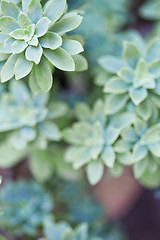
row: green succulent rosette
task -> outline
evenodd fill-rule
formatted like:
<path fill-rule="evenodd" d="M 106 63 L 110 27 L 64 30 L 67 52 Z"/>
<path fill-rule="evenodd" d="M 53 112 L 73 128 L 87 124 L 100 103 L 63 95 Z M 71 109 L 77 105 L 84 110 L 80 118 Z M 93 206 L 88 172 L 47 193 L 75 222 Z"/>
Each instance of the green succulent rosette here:
<path fill-rule="evenodd" d="M 104 113 L 104 105 L 102 101 L 98 100 L 95 104 L 92 111 L 86 104 L 81 103 L 77 104 L 76 108 L 77 116 L 79 120 L 78 122 L 73 124 L 72 128 L 65 129 L 63 134 L 65 139 L 70 145 L 65 154 L 65 160 L 72 163 L 74 169 L 78 169 L 85 166 L 88 179 L 90 183 L 94 185 L 100 181 L 103 176 L 104 172 L 105 166 L 109 168 L 112 171 L 113 175 L 118 175 L 122 173 L 123 169 L 121 165 L 117 160 L 117 156 L 114 145 L 118 139 L 123 128 L 129 126 L 134 122 L 135 118 L 134 113 L 128 112 L 130 113 L 125 112 L 115 115 L 111 118 L 106 116 Z"/>
<path fill-rule="evenodd" d="M 1 3 L 0 34 L 0 56 L 1 82 L 5 82 L 13 78 L 17 80 L 21 79 L 29 75 L 29 82 L 31 89 L 37 93 L 41 90 L 49 91 L 52 86 L 53 80 L 52 74 L 53 66 L 64 71 L 79 71 L 87 69 L 87 63 L 83 56 L 79 55 L 83 50 L 81 43 L 66 36 L 66 33 L 78 27 L 82 21 L 82 17 L 75 11 L 68 13 L 66 11 L 67 9 L 66 0 L 50 0 L 42 7 L 40 0 L 34 0 L 10 1 L 2 0 Z"/>
<path fill-rule="evenodd" d="M 105 112 L 107 115 L 111 115 L 126 109 L 132 108 L 135 112 L 138 115 L 144 120 L 148 120 L 152 115 L 155 108 L 160 109 L 159 99 L 160 101 L 160 63 L 159 38 L 152 39 L 148 44 L 145 44 L 143 40 L 139 38 L 134 42 L 124 42 L 123 57 L 105 56 L 99 59 L 100 66 L 106 71 L 101 75 L 101 81 L 104 88 L 104 93 L 106 93 L 105 102 Z"/>

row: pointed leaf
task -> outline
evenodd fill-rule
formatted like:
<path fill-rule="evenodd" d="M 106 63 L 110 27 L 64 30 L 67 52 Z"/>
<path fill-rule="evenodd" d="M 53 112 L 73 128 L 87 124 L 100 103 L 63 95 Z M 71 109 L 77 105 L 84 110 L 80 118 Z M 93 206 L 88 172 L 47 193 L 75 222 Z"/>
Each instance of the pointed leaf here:
<path fill-rule="evenodd" d="M 65 10 L 66 6 L 66 0 L 50 0 L 44 7 L 44 16 L 48 17 L 52 22 L 53 23 L 57 21 L 63 14 Z"/>
<path fill-rule="evenodd" d="M 62 39 L 58 34 L 51 32 L 47 32 L 47 34 L 40 38 L 39 41 L 41 46 L 45 48 L 49 48 L 53 50 L 54 50 L 61 46 L 62 44 Z"/>
<path fill-rule="evenodd" d="M 61 139 L 61 135 L 60 131 L 55 123 L 51 122 L 47 121 L 49 122 L 40 123 L 38 127 L 39 127 L 40 130 L 46 138 L 50 140 L 59 141 Z"/>
<path fill-rule="evenodd" d="M 20 12 L 18 19 L 19 26 L 23 29 L 25 29 L 31 25 L 32 25 L 32 22 L 27 15 L 26 15 L 22 12 Z"/>
<path fill-rule="evenodd" d="M 18 54 L 24 51 L 28 45 L 25 41 L 21 40 L 19 40 L 15 41 L 12 45 L 12 50 L 13 54 Z"/>
<path fill-rule="evenodd" d="M 131 88 L 129 92 L 131 100 L 132 100 L 135 105 L 138 105 L 147 98 L 148 94 L 146 89 L 144 88 L 134 89 L 136 88 Z"/>
<path fill-rule="evenodd" d="M 77 16 L 73 16 L 69 17 L 71 16 L 62 19 L 56 23 L 54 25 L 52 29 L 55 32 L 62 35 L 63 34 L 70 31 L 74 30 L 76 28 L 81 24 L 83 17 L 79 16 L 81 15 L 75 15 Z"/>
<path fill-rule="evenodd" d="M 4 16 L 8 16 L 13 18 L 17 20 L 18 20 L 18 16 L 20 12 L 20 8 L 11 2 L 3 1 L 1 1 L 1 6 L 2 12 Z"/>
<path fill-rule="evenodd" d="M 31 41 L 28 42 L 29 45 L 36 46 L 37 47 L 39 43 L 38 40 L 37 36 L 35 35 L 34 35 Z"/>
<path fill-rule="evenodd" d="M 123 58 L 128 61 L 129 60 L 139 57 L 140 54 L 138 49 L 134 43 L 125 41 L 123 47 Z"/>
<path fill-rule="evenodd" d="M 75 71 L 79 72 L 84 71 L 86 71 L 88 68 L 88 63 L 86 59 L 81 55 L 77 54 L 79 55 L 76 55 L 72 56 L 74 60 L 75 64 Z"/>
<path fill-rule="evenodd" d="M 151 117 L 152 111 L 152 107 L 151 103 L 147 98 L 146 100 L 139 104 L 136 108 L 136 112 L 138 115 L 139 116 L 146 121 Z"/>
<path fill-rule="evenodd" d="M 29 76 L 29 86 L 33 93 L 36 95 L 41 91 L 40 87 L 38 85 L 35 72 L 35 68 L 33 67 L 31 72 Z"/>
<path fill-rule="evenodd" d="M 47 92 L 51 89 L 53 81 L 52 76 L 51 69 L 47 59 L 44 57 L 43 57 L 40 63 L 36 66 L 35 65 L 35 70 L 37 82 L 39 87 L 43 90 Z"/>
<path fill-rule="evenodd" d="M 11 17 L 4 17 L 0 18 L 0 31 L 3 33 L 10 33 L 15 30 L 19 28 L 18 22 L 13 18 Z"/>
<path fill-rule="evenodd" d="M 54 51 L 55 50 L 44 50 L 44 54 L 49 61 L 56 67 L 59 69 L 66 71 L 74 71 L 75 69 L 75 64 L 73 59 L 64 49 L 60 48 L 59 48 Z"/>
<path fill-rule="evenodd" d="M 15 74 L 16 81 L 17 80 L 18 80 L 28 75 L 31 71 L 33 66 L 33 62 L 29 61 L 25 58 L 24 53 L 21 53 L 16 62 L 14 70 Z"/>
<path fill-rule="evenodd" d="M 47 17 L 43 17 L 37 22 L 36 27 L 36 33 L 37 37 L 41 37 L 47 33 L 49 27 L 50 21 Z"/>
<path fill-rule="evenodd" d="M 107 93 L 114 93 L 116 94 L 128 92 L 129 85 L 126 83 L 121 79 L 117 77 L 113 77 L 109 79 L 106 83 L 104 88 L 104 92 Z"/>
<path fill-rule="evenodd" d="M 121 69 L 125 67 L 126 67 L 126 63 L 120 58 L 112 56 L 103 56 L 105 57 L 101 57 L 98 61 L 98 62 L 102 68 L 108 72 L 113 73 L 117 73 Z"/>
<path fill-rule="evenodd" d="M 25 56 L 27 60 L 35 62 L 35 64 L 39 64 L 40 61 L 42 56 L 43 51 L 41 46 L 40 45 L 36 46 L 38 47 L 32 46 L 31 45 L 27 47 L 25 54 Z"/>
<path fill-rule="evenodd" d="M 141 160 L 146 157 L 146 156 L 148 152 L 148 150 L 146 146 L 141 145 L 138 143 L 136 143 L 133 148 L 133 155 L 135 162 L 137 162 Z"/>
<path fill-rule="evenodd" d="M 127 95 L 122 94 L 120 95 L 109 95 L 106 97 L 105 106 L 104 104 L 105 113 L 108 114 L 113 114 L 117 112 L 123 108 L 127 102 L 129 98 L 129 96 Z"/>
<path fill-rule="evenodd" d="M 114 149 L 110 146 L 106 146 L 103 152 L 101 158 L 102 156 L 102 159 L 107 167 L 112 168 L 113 168 L 116 156 L 115 155 Z"/>
<path fill-rule="evenodd" d="M 14 70 L 15 64 L 18 58 L 18 55 L 11 55 L 6 62 L 1 71 L 1 82 L 5 82 L 11 79 L 14 75 Z"/>
<path fill-rule="evenodd" d="M 160 156 L 160 144 L 158 143 L 154 143 L 156 144 L 150 144 L 148 145 L 149 149 L 153 155 L 159 158 Z"/>
<path fill-rule="evenodd" d="M 41 0 L 31 0 L 30 4 L 28 5 L 27 12 L 27 16 L 31 19 L 32 23 L 36 23 L 35 24 L 42 18 L 42 7 L 40 1 Z"/>
<path fill-rule="evenodd" d="M 70 55 L 75 55 L 80 53 L 84 51 L 84 50 L 81 44 L 79 44 L 81 43 L 75 40 L 74 40 L 67 39 L 63 41 L 63 43 L 62 48 L 66 50 Z"/>
<path fill-rule="evenodd" d="M 99 161 L 94 161 L 96 162 L 92 162 L 88 164 L 86 169 L 87 173 L 87 176 L 90 184 L 93 185 L 97 184 L 101 179 L 103 176 L 103 164 Z"/>

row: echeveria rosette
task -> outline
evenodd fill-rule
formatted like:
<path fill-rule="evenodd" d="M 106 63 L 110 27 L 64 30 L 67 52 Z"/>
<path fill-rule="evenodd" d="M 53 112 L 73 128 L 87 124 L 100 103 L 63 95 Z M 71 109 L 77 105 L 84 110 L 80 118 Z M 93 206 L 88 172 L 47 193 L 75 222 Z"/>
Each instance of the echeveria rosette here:
<path fill-rule="evenodd" d="M 103 108 L 103 104 L 101 100 L 98 100 L 94 106 L 93 111 L 85 104 L 78 104 L 76 109 L 79 122 L 73 124 L 72 128 L 69 128 L 64 131 L 64 137 L 67 142 L 72 145 L 67 149 L 65 156 L 66 161 L 72 163 L 74 169 L 78 169 L 86 165 L 87 175 L 90 183 L 95 184 L 100 181 L 103 175 L 104 171 L 104 164 L 109 168 L 116 172 L 116 168 L 120 168 L 116 162 L 116 156 L 115 152 L 114 145 L 119 136 L 121 130 L 126 126 L 130 125 L 134 120 L 134 114 L 130 113 L 123 113 L 119 115 L 113 117 L 113 119 L 107 119 L 104 113 Z"/>
<path fill-rule="evenodd" d="M 160 123 L 156 124 L 150 127 L 143 121 L 139 119 L 136 119 L 133 126 L 125 127 L 121 132 L 119 140 L 115 143 L 115 149 L 117 156 L 117 160 L 120 164 L 125 165 L 133 165 L 133 171 L 135 178 L 139 179 L 143 184 L 149 187 L 154 187 L 160 184 L 160 178 L 159 174 L 160 170 Z"/>
<path fill-rule="evenodd" d="M 148 120 L 152 113 L 151 109 L 153 105 L 159 108 L 160 82 L 159 78 L 160 74 L 159 68 L 160 64 L 160 56 L 159 51 L 155 54 L 155 48 L 159 40 L 160 39 L 154 39 L 146 45 L 141 39 L 138 43 L 129 42 L 125 42 L 124 45 L 123 58 L 116 57 L 110 56 L 102 57 L 99 61 L 100 65 L 108 72 L 109 79 L 106 78 L 104 85 L 104 91 L 107 95 L 106 94 L 105 106 L 105 110 L 106 114 L 113 114 L 127 108 L 126 107 L 129 103 L 135 106 L 135 110 L 144 120 Z M 150 105 L 150 107 L 147 106 Z"/>
<path fill-rule="evenodd" d="M 81 71 L 83 67 L 87 69 L 87 64 L 85 59 L 79 55 L 83 50 L 82 45 L 78 41 L 67 38 L 65 34 L 79 26 L 83 18 L 75 11 L 70 13 L 66 13 L 66 0 L 50 0 L 42 7 L 40 0 L 22 0 L 21 8 L 12 2 L 8 1 L 2 0 L 1 5 L 2 16 L 0 19 L 0 43 L 1 77 L 1 82 L 5 82 L 15 77 L 16 80 L 22 79 L 29 74 L 29 83 L 32 90 L 36 92 L 41 91 L 39 90 L 49 91 L 52 85 L 53 80 L 52 77 L 52 70 L 51 65 L 65 71 L 74 71 L 76 70 Z"/>
<path fill-rule="evenodd" d="M 12 81 L 9 87 L 9 91 L 2 91 L 0 97 L 0 109 L 1 113 L 0 120 L 0 132 L 4 137 L 2 142 L 1 140 L 0 149 L 1 153 L 0 160 L 0 166 L 5 168 L 10 167 L 14 165 L 25 157 L 27 156 L 31 156 L 35 159 L 39 154 L 43 159 L 46 158 L 51 159 L 51 155 L 49 147 L 49 143 L 55 142 L 59 142 L 61 138 L 61 132 L 55 120 L 59 118 L 66 114 L 68 108 L 66 104 L 61 102 L 51 101 L 48 105 L 49 94 L 43 92 L 36 96 L 32 94 L 32 93 L 24 83 Z"/>

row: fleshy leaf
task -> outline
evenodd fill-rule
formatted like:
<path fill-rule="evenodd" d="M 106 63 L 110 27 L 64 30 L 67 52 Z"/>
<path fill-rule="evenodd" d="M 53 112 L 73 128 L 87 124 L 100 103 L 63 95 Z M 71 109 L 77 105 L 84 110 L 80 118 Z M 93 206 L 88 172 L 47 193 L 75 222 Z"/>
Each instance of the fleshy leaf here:
<path fill-rule="evenodd" d="M 24 51 L 28 45 L 25 41 L 21 40 L 19 40 L 15 41 L 12 45 L 12 48 L 13 54 L 18 54 Z"/>
<path fill-rule="evenodd" d="M 138 105 L 147 98 L 148 94 L 146 89 L 144 88 L 134 89 L 136 88 L 131 88 L 129 92 L 131 99 L 135 105 Z"/>
<path fill-rule="evenodd" d="M 36 27 L 36 33 L 37 37 L 41 37 L 45 35 L 47 32 L 49 27 L 50 21 L 47 17 L 43 17 L 37 22 Z"/>
<path fill-rule="evenodd" d="M 11 55 L 6 62 L 1 71 L 1 82 L 5 82 L 11 79 L 14 75 L 14 70 L 15 64 L 18 58 L 18 55 Z"/>
<path fill-rule="evenodd" d="M 125 41 L 123 47 L 123 58 L 128 61 L 129 60 L 139 57 L 140 54 L 138 49 L 134 43 Z"/>
<path fill-rule="evenodd" d="M 40 38 L 39 41 L 41 46 L 45 48 L 49 48 L 53 50 L 54 50 L 61 46 L 62 44 L 62 39 L 58 34 L 51 32 L 47 32 L 47 34 Z"/>
<path fill-rule="evenodd" d="M 4 16 L 8 16 L 13 18 L 17 20 L 18 20 L 18 16 L 20 12 L 20 11 L 19 7 L 12 3 L 13 2 L 8 2 L 3 0 L 2 2 L 1 0 L 1 6 L 2 12 Z"/>
<path fill-rule="evenodd" d="M 53 81 L 52 76 L 51 70 L 48 60 L 44 57 L 43 57 L 39 64 L 36 66 L 35 67 L 35 72 L 38 85 L 41 89 L 47 92 L 51 89 Z"/>
<path fill-rule="evenodd" d="M 16 80 L 20 79 L 28 75 L 31 71 L 33 66 L 33 62 L 29 61 L 25 58 L 24 53 L 21 53 L 16 62 L 14 70 L 15 74 L 15 76 Z"/>
<path fill-rule="evenodd" d="M 52 22 L 53 23 L 57 21 L 63 14 L 65 10 L 66 6 L 66 0 L 50 0 L 44 7 L 44 16 L 48 17 Z"/>
<path fill-rule="evenodd" d="M 18 19 L 19 26 L 23 29 L 25 29 L 31 25 L 32 25 L 32 22 L 29 17 L 22 12 L 20 12 Z"/>
<path fill-rule="evenodd" d="M 136 108 L 136 112 L 140 117 L 146 121 L 151 117 L 152 111 L 152 107 L 151 103 L 147 98 L 146 100 L 139 104 Z"/>
<path fill-rule="evenodd" d="M 75 64 L 75 71 L 79 72 L 84 71 L 86 71 L 88 68 L 88 64 L 87 60 L 81 55 L 80 54 L 72 56 L 74 60 Z"/>
<path fill-rule="evenodd" d="M 106 115 L 107 114 L 113 114 L 117 112 L 123 108 L 126 104 L 129 98 L 129 96 L 127 95 L 122 94 L 120 95 L 108 95 L 106 98 L 105 104 L 104 106 Z"/>
<path fill-rule="evenodd" d="M 56 23 L 54 25 L 52 29 L 55 32 L 59 34 L 63 34 L 70 31 L 74 30 L 76 28 L 81 24 L 83 17 L 79 16 L 81 15 L 77 15 L 75 16 L 67 17 L 62 19 Z"/>
<path fill-rule="evenodd" d="M 114 150 L 111 146 L 106 146 L 102 154 L 102 156 L 101 156 L 104 162 L 107 167 L 112 168 L 114 166 L 115 158 L 116 158 Z"/>
<path fill-rule="evenodd" d="M 35 62 L 35 64 L 39 64 L 40 61 L 42 56 L 43 51 L 41 46 L 39 44 L 37 47 L 33 46 L 28 46 L 26 50 L 25 55 L 27 60 Z"/>
<path fill-rule="evenodd" d="M 62 48 L 66 50 L 70 55 L 75 55 L 80 53 L 84 51 L 84 50 L 81 44 L 79 44 L 81 43 L 75 40 L 74 40 L 67 39 L 63 41 L 63 43 Z"/>
<path fill-rule="evenodd" d="M 50 140 L 59 141 L 61 139 L 61 135 L 60 131 L 55 123 L 51 122 L 47 121 L 49 122 L 40 123 L 39 126 L 40 131 L 43 133 L 46 138 Z"/>
<path fill-rule="evenodd" d="M 19 28 L 18 22 L 14 19 L 15 18 L 5 16 L 5 17 L 0 18 L 0 30 L 3 34 L 4 32 L 5 34 L 10 33 L 15 30 Z"/>
<path fill-rule="evenodd" d="M 156 143 L 154 144 L 150 144 L 148 145 L 149 149 L 153 155 L 159 158 L 160 156 L 160 143 Z"/>
<path fill-rule="evenodd" d="M 33 67 L 31 72 L 29 76 L 29 86 L 34 94 L 37 95 L 41 90 L 39 86 L 38 85 L 35 72 L 35 68 Z"/>
<path fill-rule="evenodd" d="M 31 0 L 30 4 L 28 5 L 27 12 L 27 16 L 31 19 L 32 23 L 36 23 L 35 24 L 42 18 L 42 7 L 40 1 L 41 0 Z"/>
<path fill-rule="evenodd" d="M 134 145 L 133 150 L 133 155 L 135 162 L 137 162 L 141 160 L 146 157 L 146 156 L 148 152 L 148 150 L 146 146 L 141 145 L 138 143 Z"/>
<path fill-rule="evenodd" d="M 107 81 L 104 88 L 104 92 L 107 93 L 112 93 L 119 94 L 127 92 L 128 90 L 129 85 L 123 81 L 123 80 L 117 77 L 113 77 Z"/>
<path fill-rule="evenodd" d="M 36 46 L 37 47 L 39 43 L 38 40 L 37 36 L 35 35 L 34 35 L 31 41 L 28 42 L 29 45 Z"/>
<path fill-rule="evenodd" d="M 75 64 L 73 59 L 64 49 L 60 48 L 59 48 L 54 51 L 55 50 L 49 50 L 45 49 L 44 52 L 44 54 L 49 61 L 56 67 L 59 69 L 66 71 L 74 71 L 75 69 Z"/>
<path fill-rule="evenodd" d="M 117 73 L 121 69 L 125 67 L 126 67 L 126 63 L 120 58 L 112 56 L 103 56 L 105 57 L 101 57 L 98 61 L 98 62 L 102 68 L 108 72 L 113 73 Z"/>
<path fill-rule="evenodd" d="M 90 184 L 93 185 L 97 184 L 101 179 L 103 176 L 103 164 L 99 161 L 94 161 L 96 162 L 92 162 L 88 164 L 86 169 L 87 173 L 87 176 Z"/>

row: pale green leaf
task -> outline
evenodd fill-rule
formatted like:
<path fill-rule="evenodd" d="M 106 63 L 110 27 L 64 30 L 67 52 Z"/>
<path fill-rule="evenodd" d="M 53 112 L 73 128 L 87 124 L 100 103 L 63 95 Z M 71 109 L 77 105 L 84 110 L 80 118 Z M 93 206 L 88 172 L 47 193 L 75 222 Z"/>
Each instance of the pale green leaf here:
<path fill-rule="evenodd" d="M 51 32 L 47 32 L 47 34 L 40 38 L 39 41 L 41 46 L 45 48 L 49 48 L 53 50 L 54 50 L 61 46 L 62 44 L 62 39 L 58 34 Z"/>
<path fill-rule="evenodd" d="M 126 67 L 126 63 L 120 58 L 112 56 L 103 56 L 105 57 L 101 57 L 98 61 L 98 62 L 102 68 L 108 72 L 113 73 L 117 73 L 121 69 L 125 67 Z"/>
<path fill-rule="evenodd" d="M 137 162 L 141 160 L 146 157 L 146 156 L 148 152 L 148 150 L 146 146 L 141 145 L 138 143 L 136 143 L 133 148 L 133 153 L 134 161 Z"/>
<path fill-rule="evenodd" d="M 14 75 L 14 70 L 15 64 L 18 58 L 18 55 L 11 55 L 6 62 L 3 67 L 1 71 L 1 82 L 5 82 L 11 79 Z"/>
<path fill-rule="evenodd" d="M 87 166 L 86 171 L 89 182 L 91 185 L 95 185 L 96 184 L 102 179 L 103 175 L 103 166 L 102 162 L 98 161 L 96 161 L 89 163 Z"/>
<path fill-rule="evenodd" d="M 18 19 L 19 26 L 23 29 L 25 29 L 31 25 L 32 25 L 32 22 L 29 17 L 22 12 L 20 12 Z"/>
<path fill-rule="evenodd" d="M 152 154 L 157 157 L 159 158 L 160 156 L 160 143 L 156 143 L 152 144 L 149 144 L 148 147 Z"/>
<path fill-rule="evenodd" d="M 3 0 L 2 2 L 1 0 L 1 9 L 4 16 L 7 16 L 12 17 L 17 20 L 18 20 L 18 16 L 20 12 L 20 8 L 11 2 L 8 2 Z"/>
<path fill-rule="evenodd" d="M 41 60 L 42 55 L 43 51 L 41 46 L 39 44 L 37 47 L 33 46 L 29 45 L 31 46 L 28 46 L 25 52 L 25 56 L 27 60 L 32 61 L 36 64 L 40 64 L 39 63 Z"/>
<path fill-rule="evenodd" d="M 123 45 L 123 58 L 128 61 L 129 60 L 139 57 L 140 54 L 138 49 L 134 43 L 125 41 Z"/>
<path fill-rule="evenodd" d="M 138 179 L 138 178 L 142 177 L 148 166 L 148 159 L 144 158 L 146 159 L 142 159 L 142 160 L 138 162 L 133 165 L 133 171 L 134 177 Z"/>
<path fill-rule="evenodd" d="M 12 50 L 13 54 L 18 54 L 24 51 L 28 45 L 25 41 L 21 40 L 19 40 L 15 41 L 12 45 Z"/>
<path fill-rule="evenodd" d="M 75 55 L 80 53 L 84 51 L 83 47 L 82 47 L 81 43 L 75 40 L 65 39 L 63 42 L 62 48 L 66 50 L 70 55 Z"/>
<path fill-rule="evenodd" d="M 88 63 L 86 59 L 81 55 L 77 54 L 79 55 L 76 55 L 72 56 L 74 60 L 75 64 L 75 71 L 79 72 L 84 71 L 86 71 L 88 68 Z"/>
<path fill-rule="evenodd" d="M 101 156 L 102 159 L 106 166 L 110 168 L 113 168 L 116 156 L 114 151 L 113 147 L 109 146 L 106 146 Z"/>
<path fill-rule="evenodd" d="M 44 16 L 48 17 L 52 22 L 53 23 L 57 21 L 63 14 L 65 10 L 66 6 L 66 0 L 50 0 L 49 3 L 48 1 L 44 7 Z"/>
<path fill-rule="evenodd" d="M 37 47 L 39 43 L 38 40 L 37 36 L 35 35 L 34 35 L 31 41 L 28 42 L 28 44 L 33 46 Z"/>
<path fill-rule="evenodd" d="M 107 93 L 112 93 L 119 94 L 128 92 L 129 85 L 120 78 L 118 77 L 113 77 L 109 79 L 106 83 L 104 87 L 104 92 Z"/>
<path fill-rule="evenodd" d="M 6 34 L 9 33 L 10 33 L 15 30 L 19 28 L 18 22 L 13 18 L 11 17 L 7 17 L 7 16 L 5 17 L 1 17 L 0 20 L 0 30 L 1 32 Z"/>
<path fill-rule="evenodd" d="M 33 93 L 36 95 L 41 91 L 40 87 L 38 85 L 35 73 L 35 68 L 33 67 L 31 72 L 29 76 L 29 86 Z"/>
<path fill-rule="evenodd" d="M 51 70 L 48 60 L 44 57 L 43 57 L 40 63 L 36 66 L 35 67 L 35 72 L 38 85 L 41 89 L 47 92 L 51 89 L 53 81 Z"/>
<path fill-rule="evenodd" d="M 151 117 L 152 111 L 152 107 L 151 103 L 147 98 L 146 100 L 140 103 L 136 108 L 136 112 L 138 115 L 139 116 L 146 121 Z"/>
<path fill-rule="evenodd" d="M 56 67 L 59 69 L 66 71 L 74 71 L 75 69 L 75 64 L 73 59 L 64 49 L 60 48 L 59 48 L 54 51 L 55 50 L 49 50 L 45 49 L 44 52 L 44 54 L 49 61 Z"/>
<path fill-rule="evenodd" d="M 21 53 L 16 62 L 14 70 L 16 80 L 18 80 L 28 75 L 31 71 L 33 66 L 33 62 L 27 60 L 25 57 L 24 53 Z"/>
<path fill-rule="evenodd" d="M 77 16 L 73 16 L 62 19 L 53 25 L 53 26 L 52 30 L 57 33 L 59 34 L 63 34 L 70 31 L 74 30 L 76 28 L 81 24 L 83 17 L 79 16 L 81 15 L 75 15 Z"/>
<path fill-rule="evenodd" d="M 31 0 L 31 1 L 28 6 L 27 11 L 27 16 L 31 19 L 32 23 L 36 23 L 35 24 L 42 18 L 42 7 L 40 1 L 41 0 Z"/>
<path fill-rule="evenodd" d="M 18 29 L 14 30 L 14 31 L 10 33 L 10 36 L 18 40 L 24 40 L 26 36 L 26 31 L 23 29 Z"/>
<path fill-rule="evenodd" d="M 47 121 L 49 122 L 40 123 L 38 126 L 40 130 L 47 139 L 55 141 L 59 141 L 61 139 L 61 135 L 60 130 L 59 130 L 57 125 L 54 123 L 50 121 L 51 122 Z"/>
<path fill-rule="evenodd" d="M 142 102 L 147 98 L 148 94 L 147 90 L 144 88 L 140 88 L 136 89 L 134 88 L 130 88 L 129 93 L 131 99 L 135 105 L 138 105 Z"/>
<path fill-rule="evenodd" d="M 123 106 L 124 108 L 129 98 L 129 96 L 124 94 L 120 94 L 122 95 L 109 95 L 107 96 L 105 101 L 104 108 L 106 114 L 113 114 L 117 112 L 123 108 Z"/>
<path fill-rule="evenodd" d="M 37 22 L 36 27 L 36 33 L 37 37 L 41 37 L 47 33 L 49 27 L 50 21 L 47 17 L 43 17 Z"/>

